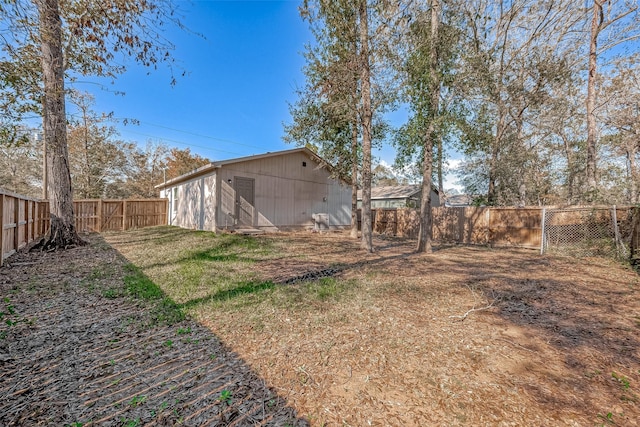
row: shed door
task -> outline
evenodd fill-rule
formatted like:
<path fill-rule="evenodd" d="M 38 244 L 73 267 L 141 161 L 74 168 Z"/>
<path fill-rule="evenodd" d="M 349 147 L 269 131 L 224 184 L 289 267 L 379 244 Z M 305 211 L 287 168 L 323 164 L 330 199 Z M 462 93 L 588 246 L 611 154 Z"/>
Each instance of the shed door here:
<path fill-rule="evenodd" d="M 235 201 L 235 214 L 238 221 L 238 225 L 253 226 L 254 196 L 254 178 L 237 177 L 234 177 Z"/>

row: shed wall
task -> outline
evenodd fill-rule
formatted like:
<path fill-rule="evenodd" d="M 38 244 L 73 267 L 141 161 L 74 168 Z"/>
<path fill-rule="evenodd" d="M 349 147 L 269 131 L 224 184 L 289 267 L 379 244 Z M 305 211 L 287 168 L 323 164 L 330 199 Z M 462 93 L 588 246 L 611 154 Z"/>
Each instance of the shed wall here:
<path fill-rule="evenodd" d="M 218 226 L 223 227 L 234 219 L 229 214 L 235 212 L 235 193 L 232 187 L 235 176 L 253 178 L 255 182 L 255 196 L 253 226 L 263 228 L 313 226 L 312 213 L 329 213 L 331 226 L 337 227 L 350 226 L 350 213 L 345 214 L 350 208 L 351 188 L 331 178 L 329 172 L 303 153 L 299 152 L 285 155 L 269 157 L 224 165 L 218 170 L 221 186 L 221 208 L 217 214 Z"/>
<path fill-rule="evenodd" d="M 203 230 L 208 230 L 215 231 L 215 210 L 217 205 L 215 196 L 216 184 L 216 172 L 214 171 L 209 174 L 198 177 L 188 181 L 177 184 L 162 191 L 161 196 L 169 199 L 169 224 L 185 228 Z"/>

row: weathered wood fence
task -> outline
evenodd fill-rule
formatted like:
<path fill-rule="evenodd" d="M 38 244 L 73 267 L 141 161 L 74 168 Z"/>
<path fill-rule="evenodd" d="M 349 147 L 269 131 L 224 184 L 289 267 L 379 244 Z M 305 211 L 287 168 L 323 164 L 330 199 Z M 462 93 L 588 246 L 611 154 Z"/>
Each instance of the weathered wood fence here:
<path fill-rule="evenodd" d="M 115 231 L 161 225 L 167 225 L 167 219 L 168 199 L 144 199 L 104 200 L 92 199 L 74 201 L 75 222 L 78 232 L 92 232 Z M 2 227 L 0 235 L 0 266 L 5 259 L 16 251 L 44 235 L 48 230 L 50 222 L 48 201 L 39 200 L 0 190 L 0 210 L 2 217 Z"/>
<path fill-rule="evenodd" d="M 544 207 L 520 208 L 459 207 L 437 207 L 432 210 L 433 215 L 432 236 L 435 241 L 446 243 L 454 243 L 488 245 L 496 247 L 505 247 L 510 246 L 537 249 L 541 249 Z M 419 213 L 416 209 L 402 208 L 400 209 L 372 209 L 373 230 L 377 233 L 410 238 L 417 238 L 419 229 Z M 618 219 L 623 229 L 628 226 L 634 208 L 626 207 L 616 207 Z M 572 224 L 577 220 L 572 217 L 567 217 L 566 224 Z M 640 221 L 639 219 L 636 234 L 640 235 Z M 640 243 L 640 237 L 636 239 Z"/>

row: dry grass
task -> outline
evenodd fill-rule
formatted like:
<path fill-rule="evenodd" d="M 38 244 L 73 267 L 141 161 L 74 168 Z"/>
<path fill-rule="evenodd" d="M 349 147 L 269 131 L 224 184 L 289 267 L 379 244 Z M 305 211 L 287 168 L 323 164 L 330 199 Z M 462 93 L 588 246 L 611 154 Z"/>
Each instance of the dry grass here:
<path fill-rule="evenodd" d="M 253 237 L 192 232 L 166 227 L 105 235 L 108 242 L 138 267 L 187 313 L 205 325 L 238 354 L 299 413 L 317 425 L 638 425 L 640 390 L 640 305 L 638 276 L 630 269 L 607 259 L 582 259 L 542 256 L 533 251 L 464 247 L 444 247 L 429 255 L 413 254 L 413 241 L 378 238 L 376 254 L 366 254 L 345 234 L 292 233 Z"/>

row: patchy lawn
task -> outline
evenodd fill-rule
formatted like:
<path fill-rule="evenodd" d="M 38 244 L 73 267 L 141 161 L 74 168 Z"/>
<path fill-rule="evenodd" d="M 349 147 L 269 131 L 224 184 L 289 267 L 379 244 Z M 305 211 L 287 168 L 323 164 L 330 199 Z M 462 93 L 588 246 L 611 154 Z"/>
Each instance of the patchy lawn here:
<path fill-rule="evenodd" d="M 376 238 L 377 253 L 366 254 L 345 234 L 286 233 L 253 237 L 190 231 L 165 227 L 106 234 L 104 239 L 157 285 L 181 312 L 207 327 L 298 413 L 315 425 L 616 425 L 635 426 L 640 421 L 640 280 L 634 271 L 611 260 L 596 258 L 582 259 L 542 256 L 534 251 L 495 249 L 480 247 L 441 247 L 430 255 L 413 254 L 413 241 Z"/>

